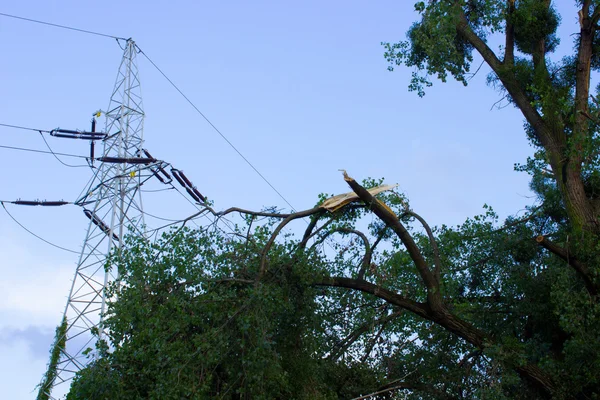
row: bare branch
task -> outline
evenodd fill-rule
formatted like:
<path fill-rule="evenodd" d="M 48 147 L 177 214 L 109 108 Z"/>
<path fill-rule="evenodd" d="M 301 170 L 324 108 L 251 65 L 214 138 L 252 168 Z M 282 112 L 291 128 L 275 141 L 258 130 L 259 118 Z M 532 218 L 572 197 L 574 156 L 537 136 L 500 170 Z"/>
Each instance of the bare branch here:
<path fill-rule="evenodd" d="M 369 339 L 369 342 L 365 351 L 363 355 L 360 360 L 361 363 L 365 363 L 369 357 L 375 346 L 386 328 L 387 324 L 390 320 L 387 320 L 382 322 L 377 333 L 373 337 Z M 401 310 L 394 314 L 398 316 L 402 314 L 405 310 Z"/>
<path fill-rule="evenodd" d="M 236 283 L 251 284 L 255 282 L 254 280 L 243 279 L 235 278 L 222 278 L 224 279 L 220 279 L 210 280 L 210 282 L 217 283 Z"/>
<path fill-rule="evenodd" d="M 365 248 L 365 253 L 363 257 L 361 262 L 361 266 L 358 273 L 358 279 L 363 279 L 366 271 L 371 264 L 372 254 L 372 249 L 368 239 L 364 233 L 354 229 L 345 228 L 341 227 L 342 228 L 337 228 L 327 232 L 325 235 L 323 235 L 319 241 L 321 243 L 329 237 L 335 233 L 350 234 L 354 234 L 361 238 L 364 244 Z"/>
<path fill-rule="evenodd" d="M 332 222 L 336 220 L 336 217 L 332 218 L 316 230 L 313 232 L 314 227 L 315 227 L 319 217 L 322 215 L 316 213 L 311 220 L 311 222 L 305 231 L 304 235 L 302 240 L 298 246 L 300 248 L 305 248 L 308 241 L 316 235 Z M 364 208 L 364 205 L 359 205 L 354 204 L 343 207 L 344 210 L 349 210 L 361 208 Z M 315 245 L 323 242 L 324 240 L 322 237 L 319 241 L 311 246 L 311 249 L 315 247 Z M 314 224 L 312 223 L 314 219 Z M 325 209 L 322 211 L 325 212 Z"/>
<path fill-rule="evenodd" d="M 309 240 L 320 233 L 323 230 L 329 226 L 329 225 L 335 221 L 335 218 L 331 218 L 308 237 L 307 240 Z M 321 244 L 329 237 L 329 233 L 325 233 L 319 240 L 317 240 L 311 245 L 310 250 L 314 250 L 317 246 Z"/>
<path fill-rule="evenodd" d="M 322 207 L 318 206 L 317 207 L 307 210 L 291 214 L 288 215 L 277 227 L 273 232 L 269 240 L 265 246 L 262 252 L 259 272 L 257 278 L 258 283 L 266 271 L 267 267 L 267 255 L 269 251 L 282 229 L 290 222 L 296 219 L 302 218 L 316 214 L 322 211 Z"/>
<path fill-rule="evenodd" d="M 314 215 L 313 215 L 309 224 L 306 229 L 302 240 L 298 246 L 299 248 L 303 249 L 307 246 L 306 245 L 312 236 L 312 233 L 318 222 L 320 217 L 321 217 L 322 213 L 318 213 Z M 324 209 L 323 212 L 324 214 Z"/>
<path fill-rule="evenodd" d="M 406 390 L 419 391 L 426 392 L 432 394 L 439 399 L 457 399 L 456 397 L 449 395 L 443 391 L 440 390 L 431 385 L 421 383 L 401 382 L 397 381 L 392 384 L 386 385 L 375 392 L 370 394 L 354 398 L 353 400 L 362 400 L 372 398 L 384 393 L 396 390 Z"/>
<path fill-rule="evenodd" d="M 494 107 L 496 107 L 498 111 L 499 110 L 506 108 L 510 103 L 511 102 L 507 102 L 505 105 L 501 105 L 502 101 L 506 100 L 508 99 L 508 95 L 504 95 L 504 96 L 500 98 L 500 99 L 493 103 L 491 107 L 490 106 L 490 111 L 494 109 Z"/>
<path fill-rule="evenodd" d="M 386 323 L 399 316 L 405 311 L 401 309 L 398 311 L 391 314 L 386 315 L 373 321 L 368 321 L 361 325 L 347 336 L 339 343 L 335 347 L 330 354 L 329 359 L 336 360 L 354 343 L 365 333 L 372 329 L 376 326 L 380 325 L 385 326 Z"/>
<path fill-rule="evenodd" d="M 599 291 L 597 286 L 594 282 L 588 267 L 577 259 L 573 254 L 569 253 L 568 249 L 565 249 L 559 246 L 545 237 L 541 235 L 535 239 L 538 244 L 565 261 L 568 265 L 572 267 L 582 279 L 588 292 L 594 297 L 598 296 Z"/>
<path fill-rule="evenodd" d="M 484 353 L 479 349 L 475 349 L 477 350 L 474 350 L 465 355 L 458 364 L 459 367 L 463 367 L 471 358 L 477 357 Z"/>
<path fill-rule="evenodd" d="M 375 284 L 362 280 L 340 277 L 326 277 L 313 283 L 313 285 L 317 286 L 340 287 L 357 290 L 374 295 L 375 296 L 382 299 L 391 304 L 402 308 L 412 312 L 426 319 L 431 319 L 429 307 L 426 304 L 417 302 Z"/>
<path fill-rule="evenodd" d="M 407 210 L 405 214 L 412 216 L 420 222 L 424 228 L 428 236 L 430 242 L 434 257 L 434 275 L 439 285 L 441 281 L 440 278 L 440 270 L 442 265 L 438 247 L 437 242 L 430 227 L 424 219 L 419 215 L 413 211 Z"/>
<path fill-rule="evenodd" d="M 365 249 L 365 253 L 362 260 L 360 269 L 358 275 L 358 279 L 363 279 L 366 270 L 367 270 L 371 263 L 372 254 L 372 250 L 368 239 L 365 234 L 357 230 L 344 228 L 340 228 L 336 231 L 349 234 L 352 233 L 360 237 L 364 243 Z"/>
<path fill-rule="evenodd" d="M 276 218 L 286 218 L 294 214 L 285 214 L 269 212 L 258 211 L 254 211 L 243 209 L 236 207 L 232 207 L 224 211 L 218 212 L 213 212 L 214 215 L 221 217 L 231 213 L 236 212 L 243 214 L 255 216 L 271 217 Z"/>
<path fill-rule="evenodd" d="M 379 234 L 379 235 L 373 244 L 371 249 L 372 253 L 385 236 L 389 228 L 386 225 L 385 228 L 383 228 Z M 402 215 L 398 217 L 401 219 L 402 217 Z"/>

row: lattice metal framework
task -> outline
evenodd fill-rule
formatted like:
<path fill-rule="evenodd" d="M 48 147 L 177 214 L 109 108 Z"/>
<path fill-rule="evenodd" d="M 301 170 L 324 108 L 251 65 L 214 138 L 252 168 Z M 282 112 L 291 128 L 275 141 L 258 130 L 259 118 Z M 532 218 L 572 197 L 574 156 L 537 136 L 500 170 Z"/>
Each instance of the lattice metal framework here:
<path fill-rule="evenodd" d="M 121 246 L 125 234 L 130 231 L 143 235 L 145 228 L 140 186 L 153 176 L 154 160 L 145 156 L 142 149 L 144 116 L 139 75 L 136 59 L 138 52 L 134 41 L 130 39 L 125 44 L 124 53 L 108 108 L 105 113 L 107 137 L 104 141 L 102 156 L 97 158 L 93 177 L 83 196 L 75 202 L 84 207 L 84 213 L 90 219 L 64 313 L 67 320 L 66 344 L 58 366 L 58 373 L 52 387 L 69 386 L 74 374 L 85 366 L 91 359 L 85 350 L 91 347 L 93 356 L 96 339 L 92 333 L 96 328 L 102 337 L 102 316 L 105 311 L 107 300 L 105 290 L 107 284 L 117 279 L 118 271 L 105 269 L 107 254 Z"/>

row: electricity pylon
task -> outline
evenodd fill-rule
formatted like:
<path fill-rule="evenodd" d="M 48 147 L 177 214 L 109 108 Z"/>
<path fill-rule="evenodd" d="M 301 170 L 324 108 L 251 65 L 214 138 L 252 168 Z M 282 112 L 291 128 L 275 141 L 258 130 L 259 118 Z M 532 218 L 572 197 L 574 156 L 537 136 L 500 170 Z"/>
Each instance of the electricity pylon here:
<path fill-rule="evenodd" d="M 93 358 L 96 339 L 94 332 L 100 337 L 104 334 L 102 323 L 107 301 L 106 289 L 108 284 L 118 279 L 118 271 L 105 267 L 107 255 L 121 247 L 125 233 L 132 232 L 138 235 L 144 235 L 145 228 L 140 186 L 151 177 L 155 161 L 142 149 L 144 116 L 139 75 L 136 59 L 138 51 L 134 41 L 130 39 L 125 42 L 124 52 L 108 108 L 105 112 L 106 124 L 101 157 L 94 158 L 94 140 L 91 141 L 90 161 L 94 176 L 81 197 L 75 203 L 83 207 L 89 223 L 64 312 L 66 323 L 65 343 L 57 367 L 56 377 L 49 388 L 49 393 L 58 386 L 69 386 L 76 372 L 82 369 Z M 92 132 L 95 132 L 95 118 L 100 116 L 102 112 L 97 112 L 92 121 Z"/>

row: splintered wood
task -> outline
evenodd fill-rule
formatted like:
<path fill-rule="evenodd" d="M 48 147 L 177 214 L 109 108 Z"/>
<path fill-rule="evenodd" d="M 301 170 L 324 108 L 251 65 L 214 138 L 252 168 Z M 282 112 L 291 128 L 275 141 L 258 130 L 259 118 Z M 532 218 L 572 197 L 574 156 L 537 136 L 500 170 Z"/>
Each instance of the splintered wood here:
<path fill-rule="evenodd" d="M 332 212 L 334 212 L 345 206 L 350 203 L 351 203 L 360 199 L 357 194 L 353 192 L 337 195 L 326 200 L 320 207 Z M 374 196 L 378 194 L 386 191 L 391 190 L 399 185 L 395 184 L 393 185 L 383 185 L 377 186 L 368 190 L 369 193 Z"/>

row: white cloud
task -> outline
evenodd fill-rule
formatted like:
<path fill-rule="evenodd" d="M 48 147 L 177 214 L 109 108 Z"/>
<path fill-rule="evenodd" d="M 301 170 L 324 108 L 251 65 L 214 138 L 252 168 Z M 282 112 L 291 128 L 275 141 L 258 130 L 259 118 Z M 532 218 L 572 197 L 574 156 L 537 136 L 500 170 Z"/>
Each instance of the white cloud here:
<path fill-rule="evenodd" d="M 3 256 L 3 278 L 0 282 L 0 291 L 2 295 L 2 302 L 0 302 L 0 328 L 24 329 L 32 325 L 54 328 L 60 321 L 75 269 L 74 264 L 68 265 L 60 264 L 44 257 L 41 253 L 32 253 L 9 238 L 3 235 L 0 239 L 0 252 Z"/>
<path fill-rule="evenodd" d="M 17 235 L 12 235 L 5 226 L 0 236 L 0 252 L 3 256 L 0 289 L 2 296 L 0 303 L 0 360 L 3 360 L 0 367 L 0 387 L 2 387 L 2 398 L 18 400 L 35 398 L 37 385 L 45 371 L 54 330 L 61 318 L 75 268 L 74 263 L 69 265 L 62 259 L 50 255 L 52 251 L 44 252 L 42 246 L 32 246 L 28 249 L 28 242 Z"/>
<path fill-rule="evenodd" d="M 46 361 L 35 357 L 28 343 L 23 340 L 15 340 L 8 343 L 0 343 L 0 359 L 4 361 L 0 365 L 0 387 L 2 387 L 2 394 L 3 398 L 15 400 L 28 400 L 35 397 L 35 387 L 40 381 L 46 367 Z"/>

